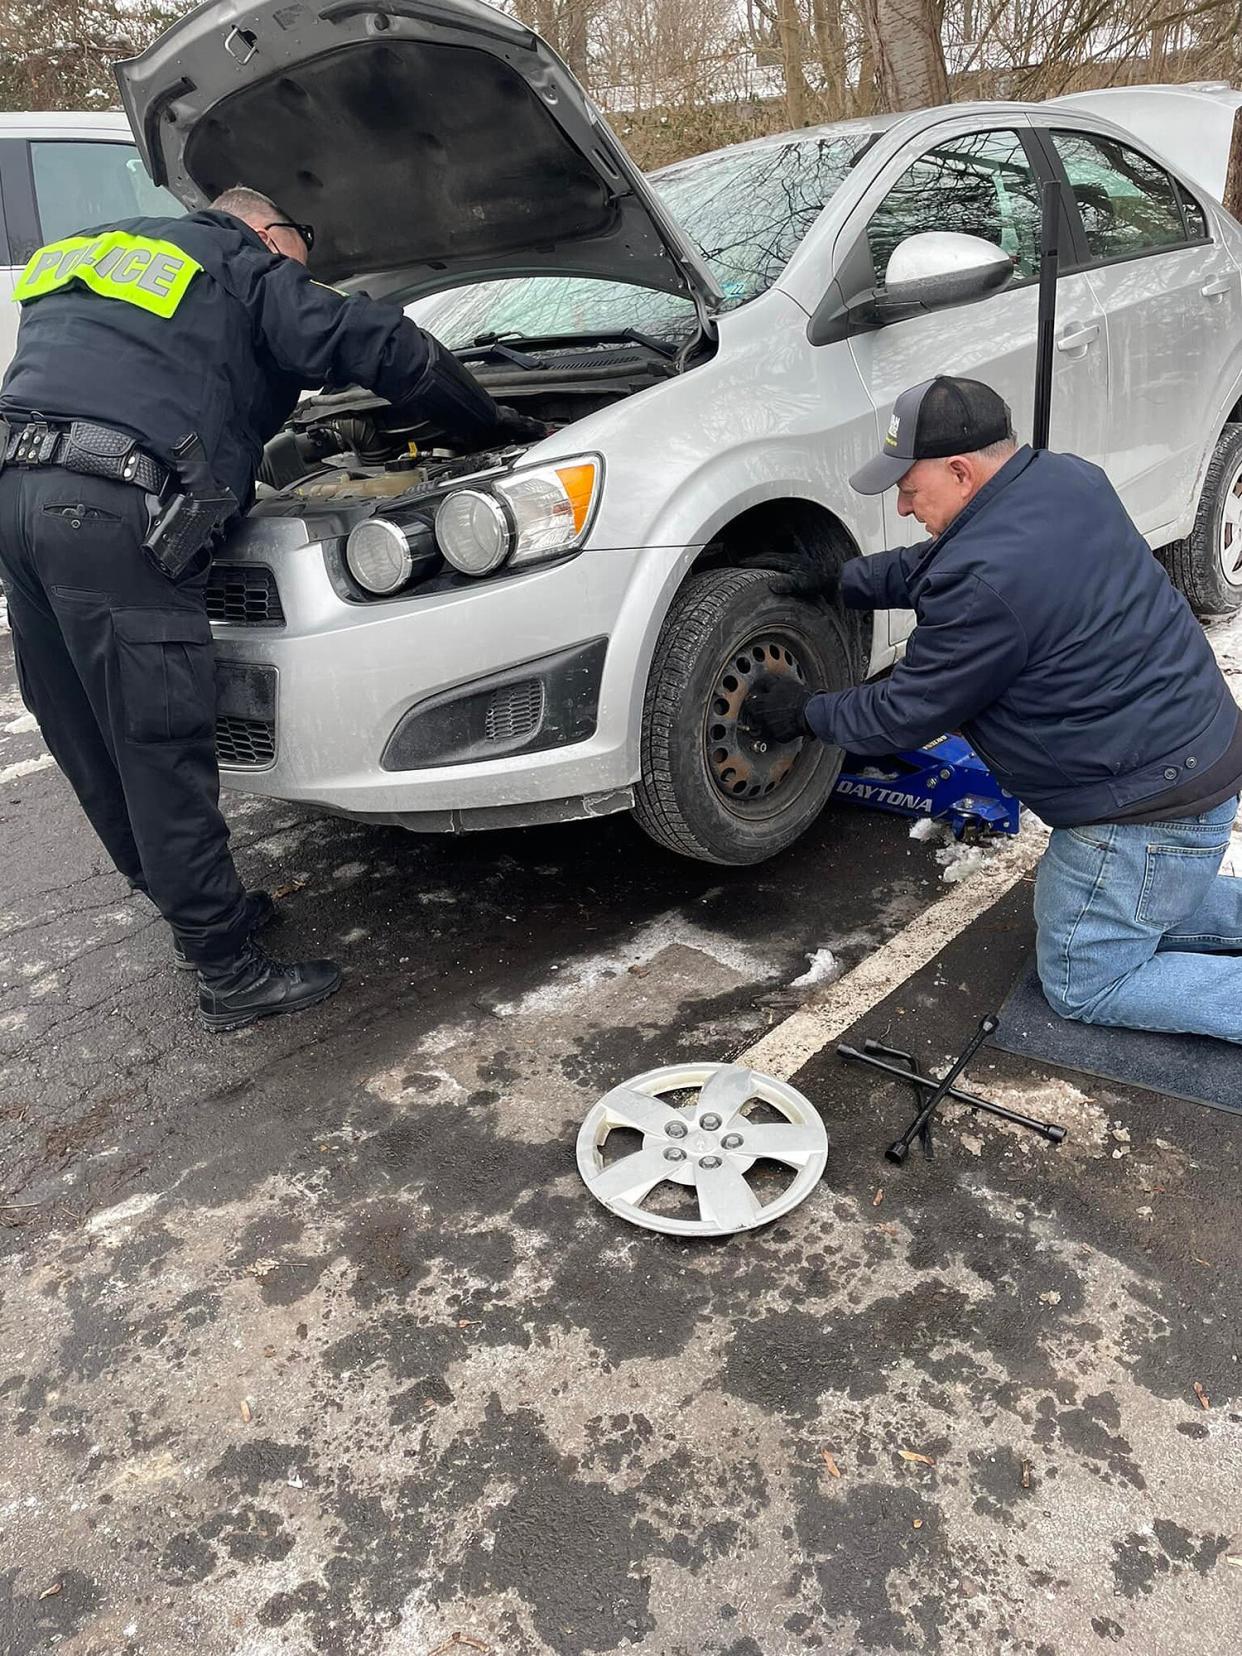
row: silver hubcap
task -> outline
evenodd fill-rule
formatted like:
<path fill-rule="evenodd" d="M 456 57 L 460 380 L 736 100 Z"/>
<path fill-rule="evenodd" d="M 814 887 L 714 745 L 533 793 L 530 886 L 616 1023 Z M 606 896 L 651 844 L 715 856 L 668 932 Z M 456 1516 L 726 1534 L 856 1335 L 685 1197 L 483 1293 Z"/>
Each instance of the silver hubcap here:
<path fill-rule="evenodd" d="M 1242 585 L 1242 462 L 1231 477 L 1224 495 L 1219 530 L 1218 550 L 1222 571 L 1227 581 L 1234 586 Z"/>
<path fill-rule="evenodd" d="M 650 1070 L 614 1089 L 592 1108 L 578 1133 L 577 1150 L 578 1169 L 589 1190 L 612 1212 L 634 1224 L 668 1234 L 710 1237 L 756 1228 L 790 1211 L 815 1187 L 827 1162 L 827 1136 L 820 1117 L 807 1099 L 785 1083 L 734 1065 L 701 1063 Z M 691 1187 L 698 1204 L 698 1218 L 675 1217 L 643 1206 L 664 1183 Z M 791 1183 L 766 1201 L 747 1178 L 757 1163 L 772 1162 L 795 1172 Z M 606 1163 L 603 1151 L 610 1133 L 619 1128 L 642 1134 L 642 1146 Z M 778 1121 L 749 1119 L 761 1105 L 780 1116 Z M 666 1094 L 696 1093 L 691 1103 L 666 1102 Z"/>

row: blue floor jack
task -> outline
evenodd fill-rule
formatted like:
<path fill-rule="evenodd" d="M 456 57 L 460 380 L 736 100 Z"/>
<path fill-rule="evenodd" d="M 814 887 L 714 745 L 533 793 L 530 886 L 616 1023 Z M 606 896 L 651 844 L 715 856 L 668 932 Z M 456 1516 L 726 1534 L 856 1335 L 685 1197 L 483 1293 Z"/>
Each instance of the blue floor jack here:
<path fill-rule="evenodd" d="M 919 750 L 905 751 L 881 760 L 863 762 L 848 754 L 833 795 L 847 803 L 880 810 L 913 819 L 928 817 L 947 823 L 957 839 L 977 839 L 995 835 L 1016 836 L 1019 831 L 1019 800 L 1002 788 L 985 764 L 960 735 L 944 735 Z"/>

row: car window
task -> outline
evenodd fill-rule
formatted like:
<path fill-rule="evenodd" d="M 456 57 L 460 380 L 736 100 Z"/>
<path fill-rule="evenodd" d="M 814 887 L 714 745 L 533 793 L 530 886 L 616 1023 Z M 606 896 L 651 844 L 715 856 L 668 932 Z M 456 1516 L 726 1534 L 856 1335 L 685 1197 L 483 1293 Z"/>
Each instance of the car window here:
<path fill-rule="evenodd" d="M 181 216 L 183 209 L 171 194 L 152 183 L 134 145 L 121 142 L 73 140 L 31 141 L 32 172 L 42 235 L 49 241 L 115 221 L 142 216 Z"/>
<path fill-rule="evenodd" d="M 652 175 L 651 182 L 716 277 L 724 293 L 724 309 L 735 308 L 765 291 L 781 272 L 810 227 L 871 141 L 869 132 L 854 132 L 720 152 L 671 166 Z M 688 299 L 617 282 L 578 277 L 530 276 L 474 284 L 414 302 L 412 315 L 451 346 L 461 348 L 483 333 L 522 335 L 591 333 L 632 327 L 662 337 L 682 336 L 694 327 L 697 313 Z"/>
<path fill-rule="evenodd" d="M 1018 277 L 1033 277 L 1038 269 L 1041 208 L 1039 185 L 1016 131 L 998 130 L 967 135 L 942 143 L 915 162 L 890 191 L 868 225 L 867 235 L 876 283 L 883 284 L 891 254 L 908 236 L 927 231 L 952 231 L 981 237 L 1013 256 Z"/>
<path fill-rule="evenodd" d="M 1130 257 L 1184 242 L 1187 238 L 1174 181 L 1161 167 L 1139 152 L 1110 138 L 1055 131 L 1051 136 L 1077 203 L 1091 259 L 1101 261 Z"/>

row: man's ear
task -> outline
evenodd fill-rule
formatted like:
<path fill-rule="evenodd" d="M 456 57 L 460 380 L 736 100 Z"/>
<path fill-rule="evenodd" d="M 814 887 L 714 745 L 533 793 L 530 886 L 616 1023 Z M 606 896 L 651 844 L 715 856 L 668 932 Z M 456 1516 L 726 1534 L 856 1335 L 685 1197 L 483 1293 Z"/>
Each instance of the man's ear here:
<path fill-rule="evenodd" d="M 970 460 L 962 456 L 955 456 L 948 459 L 947 466 L 956 483 L 962 487 L 970 487 L 975 480 L 974 470 Z"/>

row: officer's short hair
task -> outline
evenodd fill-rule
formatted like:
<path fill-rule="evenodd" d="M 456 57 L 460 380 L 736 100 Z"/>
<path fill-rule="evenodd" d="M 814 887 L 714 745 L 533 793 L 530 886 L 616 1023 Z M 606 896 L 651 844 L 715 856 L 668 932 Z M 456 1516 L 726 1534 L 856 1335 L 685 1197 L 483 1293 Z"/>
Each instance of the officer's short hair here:
<path fill-rule="evenodd" d="M 284 218 L 282 210 L 269 198 L 252 188 L 239 184 L 229 188 L 215 198 L 210 204 L 211 210 L 230 214 L 250 224 Z"/>

